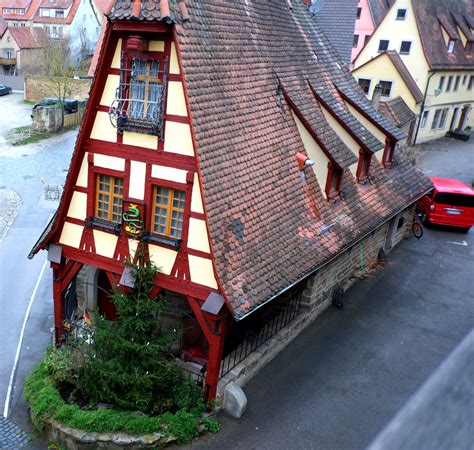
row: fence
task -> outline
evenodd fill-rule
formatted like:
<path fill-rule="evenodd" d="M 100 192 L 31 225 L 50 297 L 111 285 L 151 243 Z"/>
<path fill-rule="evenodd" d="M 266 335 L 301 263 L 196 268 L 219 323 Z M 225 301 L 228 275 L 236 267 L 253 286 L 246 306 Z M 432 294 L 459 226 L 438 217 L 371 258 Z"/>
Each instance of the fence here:
<path fill-rule="evenodd" d="M 19 91 L 24 92 L 25 88 L 25 81 L 24 77 L 20 76 L 4 75 L 0 75 L 0 84 L 2 84 L 12 88 L 13 91 Z"/>
<path fill-rule="evenodd" d="M 302 289 L 295 291 L 291 291 L 272 302 L 268 307 L 267 311 L 262 312 L 262 325 L 260 329 L 256 331 L 247 331 L 245 336 L 238 346 L 225 356 L 222 362 L 221 367 L 220 376 L 223 377 L 248 356 L 255 351 L 272 337 L 296 318 L 300 312 Z"/>

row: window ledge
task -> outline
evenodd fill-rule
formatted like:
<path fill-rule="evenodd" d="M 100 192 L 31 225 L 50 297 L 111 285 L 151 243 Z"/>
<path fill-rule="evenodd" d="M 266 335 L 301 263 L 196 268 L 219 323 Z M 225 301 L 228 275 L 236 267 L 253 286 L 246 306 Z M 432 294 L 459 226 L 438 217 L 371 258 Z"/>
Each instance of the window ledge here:
<path fill-rule="evenodd" d="M 107 222 L 101 221 L 93 217 L 89 217 L 91 218 L 86 219 L 86 227 L 90 228 L 94 228 L 101 229 L 105 231 L 112 232 L 116 235 L 118 235 L 121 233 L 122 225 L 117 223 Z"/>
<path fill-rule="evenodd" d="M 164 236 L 161 236 L 150 233 L 147 233 L 142 236 L 144 242 L 148 242 L 152 244 L 157 244 L 165 246 L 171 248 L 175 250 L 179 250 L 182 243 L 182 239 L 176 239 Z"/>

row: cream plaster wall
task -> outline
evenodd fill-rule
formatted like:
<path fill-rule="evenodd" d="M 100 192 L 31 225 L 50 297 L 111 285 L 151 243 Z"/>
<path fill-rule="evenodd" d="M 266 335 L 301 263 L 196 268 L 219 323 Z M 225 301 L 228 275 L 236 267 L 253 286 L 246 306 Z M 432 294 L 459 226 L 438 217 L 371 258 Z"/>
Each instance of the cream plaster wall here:
<path fill-rule="evenodd" d="M 463 47 L 465 47 L 467 42 L 467 38 L 465 34 L 463 32 L 458 26 L 457 29 L 457 30 L 461 38 L 462 43 Z"/>
<path fill-rule="evenodd" d="M 370 79 L 371 81 L 368 98 L 372 98 L 375 86 L 382 80 L 388 81 L 392 81 L 392 88 L 390 98 L 394 98 L 400 96 L 407 104 L 410 109 L 415 112 L 417 107 L 416 102 L 413 96 L 398 72 L 387 55 L 383 55 L 363 67 L 356 69 L 352 72 L 353 76 L 358 80 L 359 78 Z"/>
<path fill-rule="evenodd" d="M 172 181 L 180 183 L 186 183 L 186 178 L 187 172 L 183 170 L 165 166 L 153 165 L 152 168 L 152 177 L 164 180 Z"/>
<path fill-rule="evenodd" d="M 81 240 L 84 227 L 79 225 L 73 224 L 68 222 L 64 222 L 63 227 L 60 238 L 59 243 L 65 245 L 75 248 L 79 248 Z"/>
<path fill-rule="evenodd" d="M 109 258 L 113 258 L 118 239 L 118 237 L 110 233 L 103 232 L 98 230 L 93 230 L 93 234 L 94 238 L 96 253 L 99 255 Z"/>
<path fill-rule="evenodd" d="M 146 163 L 139 162 L 135 161 L 131 161 L 130 168 L 129 191 L 129 197 L 136 199 L 143 200 L 144 198 L 145 189 L 146 167 Z"/>
<path fill-rule="evenodd" d="M 150 41 L 149 42 L 148 50 L 150 51 L 159 52 L 163 52 L 165 48 L 165 42 L 163 41 L 152 41 L 154 40 Z"/>
<path fill-rule="evenodd" d="M 73 192 L 67 215 L 69 217 L 81 220 L 85 220 L 87 215 L 87 194 L 80 192 Z"/>
<path fill-rule="evenodd" d="M 214 274 L 212 263 L 211 259 L 206 259 L 190 255 L 188 255 L 189 264 L 191 279 L 192 282 L 210 287 L 217 290 L 217 283 Z"/>
<path fill-rule="evenodd" d="M 88 152 L 86 152 L 83 158 L 83 159 L 78 177 L 76 181 L 76 186 L 83 187 L 87 187 L 88 183 Z"/>
<path fill-rule="evenodd" d="M 317 179 L 317 180 L 322 192 L 325 192 L 328 172 L 328 166 L 329 160 L 320 146 L 313 138 L 306 128 L 293 111 L 291 112 L 308 157 L 316 163 L 312 167 Z"/>
<path fill-rule="evenodd" d="M 171 43 L 170 66 L 170 74 L 180 74 L 180 70 L 179 65 L 177 54 L 176 47 L 174 42 Z"/>
<path fill-rule="evenodd" d="M 163 274 L 168 275 L 170 274 L 177 256 L 177 252 L 173 250 L 158 246 L 149 244 L 149 250 L 150 258 L 160 270 Z"/>
<path fill-rule="evenodd" d="M 114 55 L 112 62 L 111 67 L 112 68 L 120 69 L 121 63 L 121 53 L 122 43 L 122 39 L 119 39 L 115 50 Z"/>
<path fill-rule="evenodd" d="M 474 68 L 470 71 L 448 71 L 436 72 L 431 79 L 429 85 L 427 93 L 425 107 L 431 107 L 437 105 L 448 105 L 458 103 L 470 103 L 474 102 L 474 89 L 468 90 L 469 81 L 469 77 L 474 75 Z M 441 92 L 437 96 L 434 91 L 439 87 L 441 76 L 445 76 L 444 84 Z M 454 91 L 455 82 L 458 75 L 460 77 L 457 91 Z M 447 87 L 450 75 L 452 77 L 452 81 L 450 91 L 447 91 Z M 464 77 L 466 77 L 465 83 L 463 84 Z"/>
<path fill-rule="evenodd" d="M 358 159 L 359 155 L 360 146 L 352 137 L 337 121 L 321 104 L 321 108 L 326 119 L 328 123 L 331 127 L 336 133 L 339 137 L 346 145 L 356 156 Z"/>
<path fill-rule="evenodd" d="M 167 114 L 182 116 L 187 116 L 187 110 L 184 93 L 183 86 L 181 82 L 170 81 L 168 84 L 167 112 Z"/>
<path fill-rule="evenodd" d="M 132 259 L 134 258 L 138 247 L 138 240 L 136 239 L 129 239 L 128 241 L 130 257 Z"/>
<path fill-rule="evenodd" d="M 108 113 L 100 111 L 96 112 L 96 116 L 91 134 L 91 138 L 105 141 L 110 142 L 117 142 L 117 135 L 116 130 L 111 123 L 109 119 Z"/>
<path fill-rule="evenodd" d="M 206 225 L 206 221 L 190 218 L 189 223 L 188 246 L 189 248 L 193 249 L 207 253 L 210 253 L 210 250 Z"/>
<path fill-rule="evenodd" d="M 176 153 L 189 156 L 194 156 L 193 144 L 191 134 L 190 126 L 187 124 L 183 124 L 175 122 L 166 121 L 165 134 L 164 151 Z"/>
<path fill-rule="evenodd" d="M 376 152 L 374 152 L 374 155 L 376 159 L 380 162 L 382 162 L 383 158 L 384 150 L 385 149 L 380 150 Z"/>
<path fill-rule="evenodd" d="M 96 153 L 94 156 L 94 165 L 96 166 L 118 171 L 125 171 L 125 159 Z"/>
<path fill-rule="evenodd" d="M 364 116 L 356 109 L 351 105 L 349 103 L 345 102 L 346 107 L 348 108 L 352 115 L 356 117 L 358 121 L 368 129 L 380 142 L 385 143 L 387 135 L 378 128 Z"/>
<path fill-rule="evenodd" d="M 120 75 L 108 75 L 106 82 L 100 102 L 100 104 L 106 106 L 110 106 L 115 99 L 116 91 L 119 86 L 120 82 Z"/>
<path fill-rule="evenodd" d="M 155 150 L 157 150 L 158 146 L 158 137 L 154 135 L 130 132 L 125 131 L 123 134 L 123 144 L 128 145 L 140 147 Z"/>
<path fill-rule="evenodd" d="M 200 213 L 204 213 L 204 211 L 201 193 L 200 189 L 199 178 L 197 174 L 197 172 L 194 176 L 192 193 L 191 206 L 191 211 L 193 212 Z"/>
<path fill-rule="evenodd" d="M 355 62 L 355 68 L 357 68 L 366 62 L 378 55 L 379 40 L 389 40 L 389 50 L 395 50 L 399 52 L 402 41 L 412 41 L 410 55 L 399 55 L 423 93 L 426 83 L 429 67 L 424 54 L 414 14 L 411 0 L 397 0 L 391 8 L 380 25 L 374 32 L 370 40 L 360 53 Z M 396 19 L 397 10 L 401 8 L 407 8 L 406 20 L 402 21 Z"/>

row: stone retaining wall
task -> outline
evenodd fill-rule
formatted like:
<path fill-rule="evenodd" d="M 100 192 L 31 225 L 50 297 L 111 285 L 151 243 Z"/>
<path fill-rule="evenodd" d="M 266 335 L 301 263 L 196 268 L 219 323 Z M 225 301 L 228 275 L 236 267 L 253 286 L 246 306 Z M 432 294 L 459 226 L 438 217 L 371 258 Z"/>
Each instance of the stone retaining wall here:
<path fill-rule="evenodd" d="M 53 79 L 49 77 L 31 75 L 25 78 L 25 100 L 36 102 L 48 97 L 57 97 Z M 85 100 L 88 98 L 91 85 L 93 79 L 70 79 L 68 83 L 67 93 L 66 97 L 70 99 L 81 100 Z"/>

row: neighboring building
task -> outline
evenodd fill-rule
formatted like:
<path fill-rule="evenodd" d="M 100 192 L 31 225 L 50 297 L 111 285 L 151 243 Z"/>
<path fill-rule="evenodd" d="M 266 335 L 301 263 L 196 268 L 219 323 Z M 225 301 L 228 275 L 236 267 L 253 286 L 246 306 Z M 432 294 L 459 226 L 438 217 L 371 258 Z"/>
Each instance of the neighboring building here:
<path fill-rule="evenodd" d="M 113 286 L 134 286 L 123 259 L 136 256 L 138 245 L 160 269 L 152 294 L 167 299 L 166 321 L 183 331 L 181 359 L 200 364 L 206 373 L 205 396 L 214 398 L 220 379 L 224 384 L 243 374 L 246 378 L 270 359 L 262 352 L 276 350 L 290 333 L 289 326 L 297 333 L 332 302 L 337 303 L 354 278 L 368 270 L 410 230 L 414 203 L 431 188 L 429 181 L 397 152 L 397 142 L 406 136 L 371 105 L 310 14 L 303 0 L 261 0 L 257 2 L 202 0 L 198 2 L 117 0 L 110 12 L 84 121 L 80 130 L 60 206 L 29 256 L 45 248 L 53 269 L 55 341 L 60 345 L 65 334 L 64 323 L 83 313 L 75 303 L 75 287 L 85 286 L 85 304 L 113 320 L 115 309 L 106 292 Z M 264 344 L 286 326 L 277 346 Z M 258 348 L 261 356 L 251 354 Z"/>
<path fill-rule="evenodd" d="M 39 3 L 42 0 L 0 0 L 0 15 L 2 15 L 10 27 L 25 27 L 29 24 L 35 13 Z"/>
<path fill-rule="evenodd" d="M 474 125 L 474 115 L 471 111 L 474 104 L 474 4 L 467 0 L 452 1 L 448 0 L 397 0 L 388 11 L 368 42 L 354 62 L 354 74 L 366 90 L 367 80 L 376 80 L 383 83 L 388 97 L 401 96 L 410 108 L 418 117 L 414 138 L 417 143 L 435 139 L 445 135 L 447 131 L 466 128 Z M 417 91 L 423 93 L 422 101 L 416 101 L 413 86 L 413 80 L 417 87 Z M 405 76 L 408 70 L 410 77 Z M 398 58 L 403 64 L 397 63 Z"/>
<path fill-rule="evenodd" d="M 325 0 L 322 9 L 314 15 L 316 22 L 320 25 L 322 30 L 346 65 L 349 66 L 352 60 L 351 55 L 351 47 L 353 40 L 353 35 L 352 31 L 355 25 L 357 10 L 357 0 Z"/>
<path fill-rule="evenodd" d="M 388 101 L 381 101 L 379 107 L 379 111 L 390 120 L 407 135 L 407 142 L 411 142 L 413 137 L 414 127 L 416 123 L 416 114 L 412 112 L 412 111 L 405 102 L 402 97 L 397 97 Z"/>
<path fill-rule="evenodd" d="M 42 28 L 16 27 L 12 28 L 7 28 L 0 40 L 0 74 L 7 75 L 16 75 L 20 74 L 27 68 L 36 65 L 40 57 L 40 53 L 42 50 L 41 40 L 44 36 Z"/>
<path fill-rule="evenodd" d="M 5 19 L 0 14 L 0 39 L 8 28 L 8 25 Z"/>
<path fill-rule="evenodd" d="M 42 0 L 39 5 L 33 21 L 36 26 L 42 26 L 47 35 L 53 38 L 68 38 L 72 54 L 76 61 L 88 55 L 92 55 L 98 38 L 102 19 L 97 13 L 91 0 Z"/>
<path fill-rule="evenodd" d="M 391 5 L 396 0 L 358 0 L 355 27 L 353 38 L 351 60 L 354 61 L 357 56 L 369 39 L 375 29 L 382 20 Z"/>

